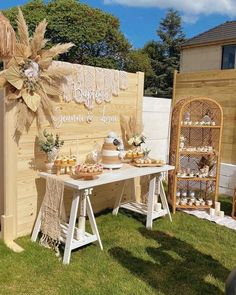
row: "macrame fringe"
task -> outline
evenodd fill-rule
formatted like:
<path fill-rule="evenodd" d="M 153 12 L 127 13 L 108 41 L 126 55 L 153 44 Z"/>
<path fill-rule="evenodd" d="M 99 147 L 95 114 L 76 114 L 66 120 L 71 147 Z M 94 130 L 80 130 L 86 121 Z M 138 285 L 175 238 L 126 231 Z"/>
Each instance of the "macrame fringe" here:
<path fill-rule="evenodd" d="M 53 239 L 49 236 L 45 234 L 42 234 L 42 235 L 39 242 L 41 246 L 46 247 L 44 248 L 52 249 L 55 253 L 56 257 L 61 257 L 60 254 L 59 247 L 61 243 L 59 240 L 55 240 Z"/>

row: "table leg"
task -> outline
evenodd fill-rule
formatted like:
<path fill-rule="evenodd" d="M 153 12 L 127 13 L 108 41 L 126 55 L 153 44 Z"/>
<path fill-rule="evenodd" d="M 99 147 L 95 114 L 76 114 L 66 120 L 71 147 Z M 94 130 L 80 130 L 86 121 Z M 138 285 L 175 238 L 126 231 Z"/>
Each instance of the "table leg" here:
<path fill-rule="evenodd" d="M 84 192 L 81 197 L 79 207 L 79 212 L 78 225 L 77 238 L 78 240 L 83 238 L 85 234 L 85 230 L 86 214 L 86 192 Z"/>
<path fill-rule="evenodd" d="M 72 245 L 72 241 L 74 236 L 75 226 L 77 214 L 78 206 L 80 197 L 79 192 L 75 192 L 73 198 L 71 207 L 69 224 L 68 231 L 66 237 L 65 247 L 63 259 L 63 263 L 65 264 L 69 264 L 71 253 Z"/>
<path fill-rule="evenodd" d="M 170 212 L 168 203 L 165 192 L 162 180 L 162 176 L 161 175 L 158 177 L 158 181 L 160 185 L 160 196 L 163 207 L 163 209 L 166 209 L 166 211 L 169 216 L 170 221 L 172 222 L 172 218 Z"/>
<path fill-rule="evenodd" d="M 101 241 L 99 233 L 96 222 L 93 212 L 93 211 L 90 200 L 89 195 L 86 196 L 87 206 L 87 212 L 89 219 L 93 234 L 96 235 L 99 245 L 101 249 L 102 250 L 103 250 L 103 246 Z"/>
<path fill-rule="evenodd" d="M 114 207 L 112 214 L 115 215 L 117 215 L 119 210 L 120 204 L 122 200 L 124 192 L 125 187 L 126 185 L 126 181 L 124 181 L 122 186 L 121 187 L 121 191 L 119 195 L 118 193 L 118 197 L 116 199 Z"/>
<path fill-rule="evenodd" d="M 155 196 L 156 181 L 156 177 L 151 176 L 151 178 L 149 184 L 149 188 L 147 209 L 147 213 L 146 228 L 148 229 L 152 229 L 153 217 L 154 206 Z"/>
<path fill-rule="evenodd" d="M 42 204 L 38 214 L 34 227 L 31 237 L 31 239 L 34 243 L 36 241 L 39 233 L 40 232 L 41 224 L 42 208 Z"/>

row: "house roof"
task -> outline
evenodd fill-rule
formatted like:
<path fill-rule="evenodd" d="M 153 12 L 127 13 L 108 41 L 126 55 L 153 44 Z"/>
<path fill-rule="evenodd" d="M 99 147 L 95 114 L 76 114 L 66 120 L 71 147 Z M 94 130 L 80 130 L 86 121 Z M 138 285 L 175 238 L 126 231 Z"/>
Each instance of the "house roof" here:
<path fill-rule="evenodd" d="M 235 39 L 236 42 L 236 21 L 228 21 L 215 27 L 192 38 L 187 40 L 187 41 L 182 44 L 182 48 L 191 46 L 192 47 L 210 43 L 217 43 L 221 42 L 230 41 L 234 39 Z"/>

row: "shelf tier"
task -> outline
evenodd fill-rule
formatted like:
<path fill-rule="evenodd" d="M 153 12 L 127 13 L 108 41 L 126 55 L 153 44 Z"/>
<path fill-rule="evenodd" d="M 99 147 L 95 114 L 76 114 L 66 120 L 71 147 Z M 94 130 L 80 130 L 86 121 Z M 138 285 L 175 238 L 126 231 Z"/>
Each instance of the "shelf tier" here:
<path fill-rule="evenodd" d="M 207 177 L 203 178 L 195 177 L 191 177 L 187 178 L 177 177 L 177 180 L 180 181 L 216 181 L 216 177 Z"/>
<path fill-rule="evenodd" d="M 217 125 L 215 126 L 210 126 L 206 125 L 208 126 L 193 125 L 181 125 L 181 128 L 208 128 L 215 129 L 219 129 L 222 127 Z"/>
<path fill-rule="evenodd" d="M 192 205 L 176 205 L 176 209 L 209 209 L 213 206 L 205 205 L 198 205 L 200 206 Z"/>
<path fill-rule="evenodd" d="M 189 151 L 180 151 L 178 152 L 182 155 L 212 155 L 217 156 L 218 154 L 218 153 L 214 151 L 215 152 L 203 152 L 193 151 L 195 152 Z"/>

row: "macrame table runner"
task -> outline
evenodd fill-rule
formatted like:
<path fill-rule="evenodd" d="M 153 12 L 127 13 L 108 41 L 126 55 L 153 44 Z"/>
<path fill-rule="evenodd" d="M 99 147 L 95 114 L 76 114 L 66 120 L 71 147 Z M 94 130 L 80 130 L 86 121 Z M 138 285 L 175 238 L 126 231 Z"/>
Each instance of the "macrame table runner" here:
<path fill-rule="evenodd" d="M 42 236 L 40 240 L 40 244 L 48 248 L 52 248 L 59 256 L 60 235 L 61 235 L 60 219 L 61 219 L 63 199 L 64 189 L 64 182 L 55 176 L 51 176 L 46 178 L 46 191 L 43 202 L 42 206 L 41 227 Z"/>
<path fill-rule="evenodd" d="M 229 216 L 224 216 L 223 218 L 216 216 L 212 216 L 207 212 L 204 210 L 180 210 L 188 214 L 193 215 L 201 219 L 205 219 L 216 223 L 223 226 L 227 227 L 231 229 L 236 230 L 236 220 Z"/>

